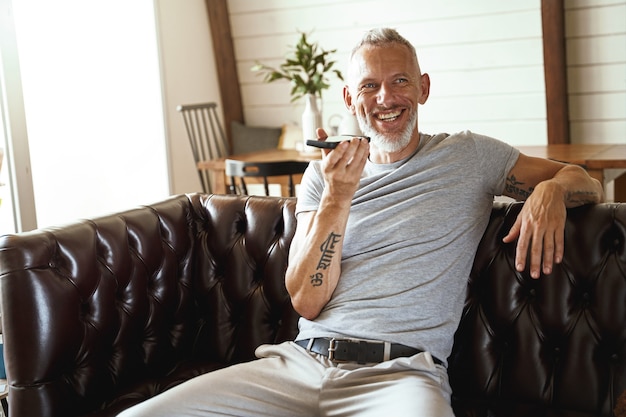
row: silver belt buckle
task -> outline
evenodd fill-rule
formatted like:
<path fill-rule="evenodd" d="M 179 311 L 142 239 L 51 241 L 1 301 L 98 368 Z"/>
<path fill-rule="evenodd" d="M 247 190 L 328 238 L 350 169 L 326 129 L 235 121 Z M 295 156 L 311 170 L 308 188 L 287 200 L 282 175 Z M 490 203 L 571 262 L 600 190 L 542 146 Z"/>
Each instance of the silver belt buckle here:
<path fill-rule="evenodd" d="M 335 338 L 331 338 L 329 342 L 328 353 L 328 357 L 330 361 L 335 361 L 334 357 L 334 353 L 336 350 L 336 340 Z"/>

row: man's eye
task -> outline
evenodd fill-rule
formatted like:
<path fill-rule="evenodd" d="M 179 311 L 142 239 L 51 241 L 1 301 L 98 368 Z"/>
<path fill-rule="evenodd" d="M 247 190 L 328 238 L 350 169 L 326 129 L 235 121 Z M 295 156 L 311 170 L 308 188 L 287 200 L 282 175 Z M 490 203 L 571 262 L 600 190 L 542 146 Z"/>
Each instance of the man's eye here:
<path fill-rule="evenodd" d="M 404 83 L 408 82 L 408 79 L 404 78 L 400 78 L 396 80 L 396 83 Z"/>
<path fill-rule="evenodd" d="M 375 88 L 376 85 L 373 83 L 367 83 L 363 85 L 362 88 L 366 89 L 370 89 Z"/>

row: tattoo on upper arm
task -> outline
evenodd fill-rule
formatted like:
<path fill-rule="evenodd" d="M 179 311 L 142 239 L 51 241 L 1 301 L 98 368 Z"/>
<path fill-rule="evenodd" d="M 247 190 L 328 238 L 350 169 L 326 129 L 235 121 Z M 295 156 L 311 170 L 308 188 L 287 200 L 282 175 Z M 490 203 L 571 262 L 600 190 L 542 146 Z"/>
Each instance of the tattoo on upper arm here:
<path fill-rule="evenodd" d="M 525 183 L 517 180 L 517 179 L 513 174 L 506 179 L 505 189 L 506 193 L 516 195 L 521 197 L 524 199 L 528 198 L 534 189 L 533 187 L 524 188 Z"/>
<path fill-rule="evenodd" d="M 320 246 L 321 255 L 316 268 L 316 272 L 310 276 L 310 281 L 313 286 L 320 286 L 323 284 L 324 276 L 323 270 L 327 270 L 331 263 L 333 259 L 335 252 L 335 248 L 336 244 L 340 241 L 341 235 L 331 232 L 327 238 Z"/>

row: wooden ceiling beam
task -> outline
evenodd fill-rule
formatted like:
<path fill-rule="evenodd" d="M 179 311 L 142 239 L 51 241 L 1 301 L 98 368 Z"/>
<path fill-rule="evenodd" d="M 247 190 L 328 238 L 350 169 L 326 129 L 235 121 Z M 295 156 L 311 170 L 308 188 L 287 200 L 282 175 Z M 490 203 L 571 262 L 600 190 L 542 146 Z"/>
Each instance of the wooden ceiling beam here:
<path fill-rule="evenodd" d="M 565 17 L 563 0 L 541 0 L 541 8 L 543 39 L 544 71 L 546 95 L 547 126 L 548 132 L 548 144 L 555 144 L 570 143 L 568 95 L 567 86 L 566 46 L 565 33 Z"/>
<path fill-rule="evenodd" d="M 227 4 L 227 0 L 205 0 L 208 16 L 214 51 L 214 55 L 217 69 L 218 81 L 224 119 L 224 127 L 231 151 L 233 148 L 231 130 L 231 122 L 234 121 L 244 122 L 243 109 L 235 56 Z"/>

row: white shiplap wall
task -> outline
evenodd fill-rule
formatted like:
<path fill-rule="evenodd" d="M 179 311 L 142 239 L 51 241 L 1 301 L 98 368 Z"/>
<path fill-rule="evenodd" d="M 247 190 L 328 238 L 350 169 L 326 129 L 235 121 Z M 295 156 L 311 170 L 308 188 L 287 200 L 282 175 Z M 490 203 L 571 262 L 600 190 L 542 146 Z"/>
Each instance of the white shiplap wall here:
<path fill-rule="evenodd" d="M 420 130 L 427 132 L 454 131 L 466 129 L 497 137 L 514 145 L 545 144 L 547 139 L 540 0 L 509 1 L 491 0 L 441 0 L 437 1 L 415 0 L 358 1 L 354 0 L 268 0 L 261 2 L 246 0 L 229 0 L 228 4 L 246 123 L 255 126 L 279 126 L 287 122 L 299 123 L 302 103 L 290 104 L 288 83 L 265 84 L 250 68 L 256 60 L 274 66 L 281 64 L 289 46 L 298 41 L 298 31 L 312 32 L 310 37 L 326 49 L 336 49 L 340 69 L 344 70 L 350 50 L 366 29 L 379 26 L 394 27 L 417 47 L 422 71 L 430 73 L 432 85 L 430 99 L 420 110 Z M 331 89 L 324 93 L 324 117 L 326 122 L 331 115 L 345 112 L 341 96 L 342 81 L 334 80 Z"/>
<path fill-rule="evenodd" d="M 383 25 L 396 27 L 417 45 L 423 69 L 430 73 L 433 82 L 431 98 L 420 110 L 420 128 L 426 132 L 451 131 L 467 128 L 497 137 L 515 145 L 542 144 L 547 142 L 541 31 L 540 0 L 437 0 L 388 0 L 368 1 L 346 0 L 228 0 L 246 121 L 249 125 L 279 126 L 286 122 L 298 122 L 302 108 L 300 104 L 289 105 L 289 86 L 285 84 L 266 84 L 249 69 L 257 58 L 267 64 L 279 64 L 288 48 L 298 40 L 297 30 L 314 31 L 311 37 L 327 49 L 338 48 L 337 58 L 343 68 L 350 49 L 365 29 Z M 583 143 L 626 143 L 626 0 L 565 0 L 568 71 L 572 141 Z M 164 80 L 173 193 L 196 191 L 199 183 L 191 162 L 185 132 L 175 105 L 203 101 L 220 101 L 204 0 L 155 0 L 159 13 Z M 341 99 L 341 82 L 335 80 L 332 89 L 325 93 L 325 118 L 344 111 Z"/>
<path fill-rule="evenodd" d="M 568 66 L 568 79 L 571 137 L 572 143 L 626 143 L 626 0 L 565 0 L 567 62 Z"/>

